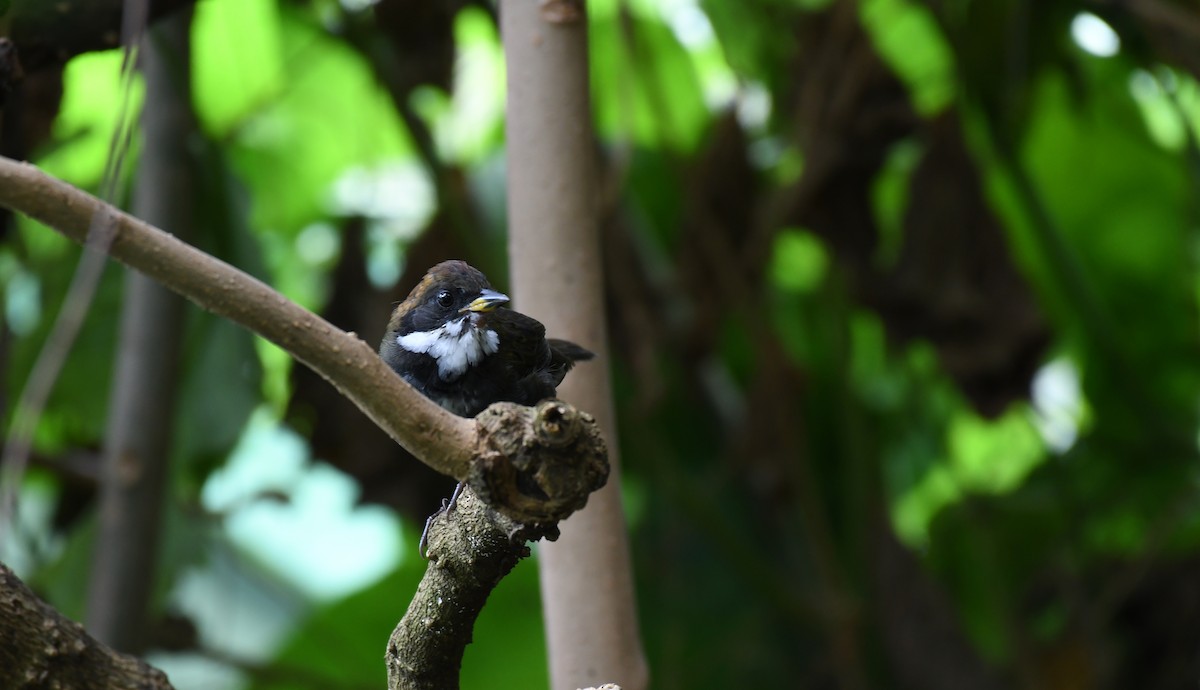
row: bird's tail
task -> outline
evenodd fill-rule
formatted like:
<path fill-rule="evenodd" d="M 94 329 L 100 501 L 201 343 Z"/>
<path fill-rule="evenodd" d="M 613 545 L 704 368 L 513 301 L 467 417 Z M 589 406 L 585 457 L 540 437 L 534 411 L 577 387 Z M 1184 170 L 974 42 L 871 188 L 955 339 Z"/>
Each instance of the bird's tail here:
<path fill-rule="evenodd" d="M 594 358 L 594 353 L 574 343 L 560 339 L 550 338 L 548 340 L 549 345 L 556 355 L 563 357 L 573 362 L 590 360 Z"/>

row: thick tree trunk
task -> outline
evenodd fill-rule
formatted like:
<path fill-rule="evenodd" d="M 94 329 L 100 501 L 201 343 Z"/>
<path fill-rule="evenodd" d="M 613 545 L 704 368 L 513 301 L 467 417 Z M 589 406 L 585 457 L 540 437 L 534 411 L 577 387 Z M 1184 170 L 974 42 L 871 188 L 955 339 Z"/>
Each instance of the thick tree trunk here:
<path fill-rule="evenodd" d="M 139 652 L 144 644 L 157 561 L 162 509 L 166 492 L 184 304 L 180 298 L 141 273 L 126 268 L 125 291 L 102 469 L 99 527 L 88 601 L 88 630 L 100 640 L 121 651 Z M 134 214 L 153 224 L 171 228 L 182 240 L 191 236 L 193 184 L 186 141 L 195 133 L 189 86 L 189 36 L 191 11 L 173 16 L 148 33 L 141 52 L 147 102 L 142 115 L 144 142 L 135 184 Z"/>
<path fill-rule="evenodd" d="M 597 360 L 575 368 L 559 390 L 560 396 L 594 415 L 607 437 L 611 470 L 608 486 L 593 495 L 587 507 L 563 523 L 560 541 L 540 547 L 541 583 L 553 688 L 577 688 L 613 680 L 627 690 L 645 688 L 648 674 L 637 624 L 630 558 L 619 490 L 620 484 L 614 412 L 609 381 L 601 259 L 595 204 L 595 167 L 588 80 L 586 19 L 582 3 L 569 0 L 510 0 L 501 6 L 502 33 L 508 68 L 507 138 L 510 260 L 516 307 L 546 323 L 548 334 L 577 342 L 597 352 Z"/>

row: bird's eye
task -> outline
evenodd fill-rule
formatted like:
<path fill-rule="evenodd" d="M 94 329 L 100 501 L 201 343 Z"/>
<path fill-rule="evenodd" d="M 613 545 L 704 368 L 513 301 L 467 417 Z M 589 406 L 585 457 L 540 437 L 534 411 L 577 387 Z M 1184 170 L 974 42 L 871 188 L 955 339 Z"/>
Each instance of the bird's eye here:
<path fill-rule="evenodd" d="M 447 290 L 443 290 L 438 293 L 436 298 L 438 305 L 444 308 L 448 308 L 452 306 L 453 301 L 451 293 Z"/>

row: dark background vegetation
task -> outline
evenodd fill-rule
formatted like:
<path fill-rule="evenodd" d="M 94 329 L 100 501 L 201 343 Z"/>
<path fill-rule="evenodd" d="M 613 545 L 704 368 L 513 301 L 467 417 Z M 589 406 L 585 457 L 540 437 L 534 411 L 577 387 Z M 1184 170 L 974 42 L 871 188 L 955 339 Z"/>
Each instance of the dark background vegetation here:
<path fill-rule="evenodd" d="M 630 525 L 643 631 L 656 687 L 1185 688 L 1200 682 L 1200 362 L 1197 358 L 1200 7 L 1188 0 L 596 0 L 589 2 L 594 110 L 603 167 L 598 188 Z M 476 2 L 285 0 L 199 0 L 192 25 L 191 70 L 175 65 L 180 85 L 190 73 L 194 119 L 174 162 L 192 175 L 193 241 L 375 343 L 391 309 L 429 264 L 454 256 L 472 261 L 504 288 L 503 68 L 493 4 Z M 145 648 L 180 687 L 382 687 L 384 643 L 420 576 L 414 533 L 449 485 L 409 458 L 328 385 L 237 328 L 190 309 L 185 315 L 170 444 L 171 472 Z M 6 531 L 0 556 L 57 607 L 82 620 L 96 537 L 98 462 L 113 382 L 122 276 L 110 268 L 39 425 L 16 528 Z M 0 149 L 87 189 L 99 189 L 121 96 L 116 52 L 79 52 L 113 44 L 79 17 L 75 34 L 12 20 L 25 74 L 6 101 Z M 79 250 L 43 227 L 6 217 L 0 242 L 4 416 L 7 420 L 65 294 Z M 491 599 L 468 652 L 465 687 L 540 687 L 547 681 L 534 564 L 522 564 Z"/>

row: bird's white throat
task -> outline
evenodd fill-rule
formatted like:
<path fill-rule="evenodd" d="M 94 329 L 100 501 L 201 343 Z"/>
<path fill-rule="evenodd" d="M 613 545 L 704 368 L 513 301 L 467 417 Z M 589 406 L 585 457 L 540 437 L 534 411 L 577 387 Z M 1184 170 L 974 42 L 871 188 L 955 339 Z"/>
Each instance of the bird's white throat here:
<path fill-rule="evenodd" d="M 481 362 L 485 356 L 498 352 L 499 336 L 495 331 L 476 327 L 471 316 L 446 323 L 435 329 L 397 336 L 396 341 L 400 347 L 410 352 L 426 354 L 435 359 L 438 364 L 440 378 L 445 381 L 451 381 L 462 375 L 468 368 Z"/>

